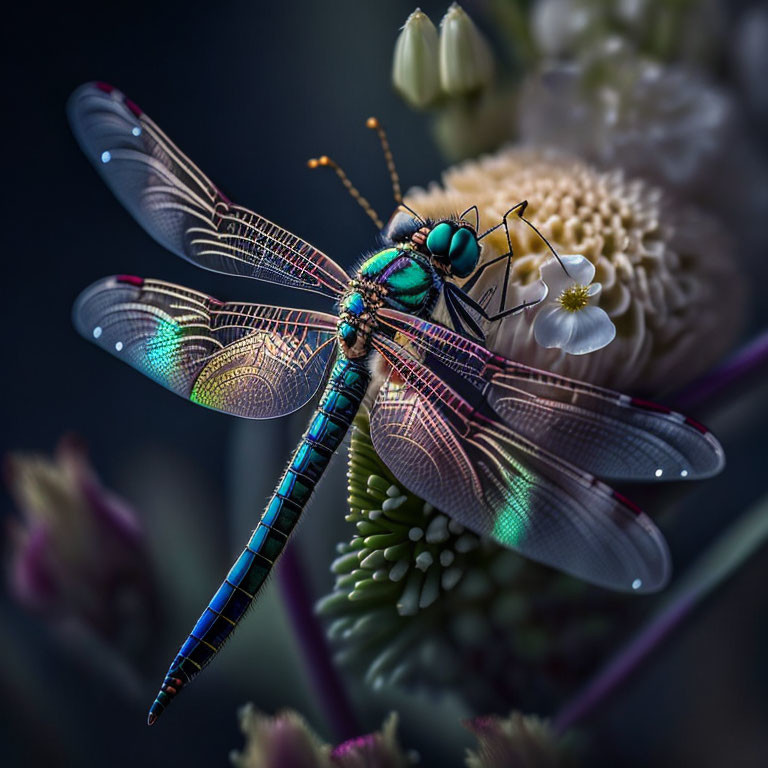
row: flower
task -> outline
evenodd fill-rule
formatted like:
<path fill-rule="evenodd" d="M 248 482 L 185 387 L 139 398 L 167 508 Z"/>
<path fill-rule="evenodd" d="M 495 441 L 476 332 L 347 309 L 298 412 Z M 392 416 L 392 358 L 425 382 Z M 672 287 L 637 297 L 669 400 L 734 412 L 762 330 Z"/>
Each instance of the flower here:
<path fill-rule="evenodd" d="M 640 175 L 653 181 L 695 193 L 697 185 L 710 176 L 723 151 L 732 152 L 728 138 L 732 131 L 733 105 L 725 93 L 709 84 L 703 76 L 690 73 L 684 69 L 636 58 L 614 41 L 591 52 L 590 58 L 551 67 L 528 78 L 520 93 L 520 137 L 522 142 L 537 146 L 556 146 L 570 151 L 602 167 L 621 168 L 633 175 Z"/>
<path fill-rule="evenodd" d="M 429 17 L 418 8 L 408 17 L 395 44 L 392 73 L 393 86 L 408 104 L 419 110 L 447 103 L 447 99 L 461 99 L 474 97 L 491 83 L 493 72 L 493 57 L 488 44 L 471 19 L 457 3 L 452 3 L 441 22 L 439 40 L 437 30 Z"/>
<path fill-rule="evenodd" d="M 551 707 L 578 684 L 607 650 L 617 620 L 629 604 L 624 596 L 597 589 L 557 571 L 532 562 L 466 530 L 399 485 L 372 448 L 367 415 L 358 414 L 350 445 L 348 477 L 350 512 L 346 519 L 357 528 L 350 542 L 339 544 L 340 557 L 331 565 L 337 579 L 333 591 L 318 602 L 317 611 L 328 623 L 327 635 L 337 650 L 336 661 L 364 676 L 367 683 L 376 689 L 387 685 L 431 691 L 449 689 L 475 711 L 505 707 L 512 701 L 534 709 Z"/>
<path fill-rule="evenodd" d="M 493 73 L 493 56 L 487 43 L 469 16 L 455 1 L 449 8 L 441 22 L 439 49 L 440 80 L 444 92 L 450 96 L 464 96 L 477 93 L 490 83 Z"/>
<path fill-rule="evenodd" d="M 413 763 L 409 755 L 403 753 L 399 744 L 396 733 L 398 720 L 397 715 L 393 711 L 384 723 L 381 731 L 352 739 L 337 746 L 331 753 L 331 762 L 340 768 L 405 768 Z"/>
<path fill-rule="evenodd" d="M 351 739 L 333 748 L 322 741 L 306 723 L 302 716 L 290 709 L 271 717 L 258 711 L 250 703 L 239 711 L 240 727 L 246 738 L 246 745 L 242 752 L 234 752 L 229 756 L 235 768 L 405 768 L 412 763 L 409 756 L 402 752 L 397 739 L 397 714 L 391 713 L 380 731 Z"/>
<path fill-rule="evenodd" d="M 559 253 L 583 255 L 595 268 L 595 279 L 603 286 L 596 300 L 616 327 L 616 337 L 609 345 L 589 355 L 564 355 L 560 349 L 546 349 L 536 342 L 533 330 L 535 310 L 523 312 L 486 327 L 488 347 L 514 360 L 601 385 L 656 394 L 682 386 L 715 363 L 732 344 L 743 316 L 743 278 L 734 264 L 734 247 L 716 220 L 691 207 L 682 205 L 650 183 L 628 178 L 621 171 L 603 172 L 572 156 L 558 151 L 509 147 L 494 154 L 451 167 L 443 175 L 442 184 L 409 191 L 405 202 L 422 216 L 440 218 L 478 205 L 481 229 L 492 227 L 516 202 L 529 201 L 525 214 Z M 540 267 L 552 256 L 543 240 L 513 213 L 508 219 L 513 253 L 507 308 L 540 299 Z M 490 310 L 497 312 L 506 263 L 487 268 L 470 293 Z M 481 264 L 509 251 L 504 231 L 500 228 L 482 240 Z M 436 318 L 445 324 L 451 320 L 442 302 L 436 307 Z"/>
<path fill-rule="evenodd" d="M 489 45 L 472 20 L 458 4 L 452 3 L 441 22 L 439 36 L 430 19 L 419 8 L 410 15 L 396 41 L 393 59 L 392 78 L 394 88 L 412 108 L 433 111 L 433 129 L 436 140 L 448 157 L 459 159 L 498 146 L 514 128 L 514 113 L 510 108 L 511 98 L 509 93 L 500 94 L 492 85 L 494 68 L 493 55 Z"/>
<path fill-rule="evenodd" d="M 554 257 L 543 264 L 540 268 L 541 277 L 548 289 L 547 298 L 537 307 L 533 325 L 534 336 L 538 344 L 547 348 L 557 347 L 570 354 L 579 355 L 595 351 L 609 344 L 615 337 L 616 329 L 606 312 L 595 304 L 601 289 L 601 284 L 592 282 L 595 272 L 595 266 L 581 255 L 562 255 L 559 263 Z"/>
<path fill-rule="evenodd" d="M 298 713 L 287 710 L 270 717 L 260 712 L 251 704 L 246 704 L 238 713 L 241 730 L 246 738 L 246 745 L 242 752 L 233 752 L 230 756 L 232 764 L 238 768 L 280 768 L 285 765 L 294 768 L 330 768 L 330 746 L 324 744 Z"/>
<path fill-rule="evenodd" d="M 103 488 L 90 465 L 83 447 L 72 437 L 60 441 L 54 462 L 37 455 L 12 454 L 6 458 L 6 483 L 23 518 L 9 524 L 11 547 L 10 589 L 19 602 L 59 627 L 78 628 L 89 631 L 113 649 L 136 661 L 144 657 L 151 639 L 150 629 L 156 620 L 156 597 L 145 540 L 136 515 L 122 500 Z"/>
<path fill-rule="evenodd" d="M 477 751 L 469 750 L 466 763 L 467 768 L 557 768 L 571 763 L 569 736 L 557 737 L 548 722 L 537 717 L 513 711 L 507 719 L 494 716 L 479 717 L 465 722 L 465 726 L 478 738 Z"/>
<path fill-rule="evenodd" d="M 396 41 L 392 72 L 393 85 L 398 93 L 414 108 L 425 108 L 433 104 L 440 95 L 440 81 L 438 59 L 438 31 L 428 16 L 417 8 L 407 19 Z"/>
<path fill-rule="evenodd" d="M 619 2 L 612 0 L 535 0 L 530 13 L 530 33 L 541 55 L 555 59 L 571 58 L 594 49 L 609 40 L 618 40 L 629 45 L 641 55 L 650 56 L 659 61 L 676 60 L 699 65 L 715 58 L 723 22 L 722 9 L 716 0 L 694 0 L 682 3 L 671 3 L 666 0 L 626 0 Z"/>
<path fill-rule="evenodd" d="M 704 73 L 681 65 L 638 56 L 634 49 L 617 37 L 596 42 L 574 59 L 548 66 L 527 76 L 518 95 L 518 140 L 532 147 L 556 147 L 571 152 L 602 169 L 617 169 L 660 186 L 716 215 L 739 240 L 742 251 L 764 253 L 768 238 L 761 224 L 768 210 L 768 161 L 745 123 L 743 112 L 733 94 Z M 698 22 L 690 27 L 698 31 Z M 762 269 L 762 260 L 754 265 Z"/>

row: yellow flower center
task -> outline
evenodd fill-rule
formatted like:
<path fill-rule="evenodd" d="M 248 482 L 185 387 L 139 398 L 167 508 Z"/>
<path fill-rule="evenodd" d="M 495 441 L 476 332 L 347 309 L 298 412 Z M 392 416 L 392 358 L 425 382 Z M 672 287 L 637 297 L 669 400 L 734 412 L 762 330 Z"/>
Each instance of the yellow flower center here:
<path fill-rule="evenodd" d="M 576 284 L 566 289 L 560 295 L 557 300 L 566 311 L 575 312 L 580 310 L 587 306 L 589 302 L 588 286 Z"/>

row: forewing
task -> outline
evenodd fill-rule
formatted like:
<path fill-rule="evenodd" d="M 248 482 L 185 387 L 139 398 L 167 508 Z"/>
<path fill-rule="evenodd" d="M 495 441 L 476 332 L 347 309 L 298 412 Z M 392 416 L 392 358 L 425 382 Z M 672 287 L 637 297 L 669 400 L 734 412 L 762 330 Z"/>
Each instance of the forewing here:
<path fill-rule="evenodd" d="M 246 418 L 272 418 L 293 412 L 309 400 L 323 381 L 334 350 L 335 318 L 328 314 L 258 304 L 224 303 L 202 293 L 165 282 L 118 275 L 100 280 L 81 293 L 74 307 L 74 324 L 83 336 L 177 394 L 210 408 Z"/>
<path fill-rule="evenodd" d="M 381 309 L 379 319 L 399 333 L 401 341 L 411 346 L 430 369 L 437 370 L 458 389 L 469 388 L 482 393 L 484 399 L 511 430 L 584 470 L 604 478 L 643 481 L 704 478 L 716 474 L 724 465 L 724 453 L 717 439 L 698 423 L 663 406 L 522 365 L 492 353 L 483 347 L 441 326 L 390 309 Z"/>
<path fill-rule="evenodd" d="M 349 279 L 342 268 L 308 243 L 250 210 L 231 203 L 218 189 L 165 135 L 153 121 L 119 91 L 106 84 L 92 83 L 81 86 L 70 98 L 68 112 L 73 131 L 81 147 L 116 196 L 153 238 L 173 252 L 199 266 L 214 271 L 248 277 L 336 297 L 344 291 Z"/>
<path fill-rule="evenodd" d="M 532 559 L 557 568 L 604 587 L 630 591 L 656 591 L 668 581 L 671 563 L 663 536 L 648 517 L 600 481 L 529 442 L 482 412 L 482 405 L 469 403 L 393 341 L 377 336 L 376 348 L 394 369 L 378 394 L 371 411 L 371 435 L 374 447 L 391 471 L 407 488 L 479 534 L 486 535 Z"/>

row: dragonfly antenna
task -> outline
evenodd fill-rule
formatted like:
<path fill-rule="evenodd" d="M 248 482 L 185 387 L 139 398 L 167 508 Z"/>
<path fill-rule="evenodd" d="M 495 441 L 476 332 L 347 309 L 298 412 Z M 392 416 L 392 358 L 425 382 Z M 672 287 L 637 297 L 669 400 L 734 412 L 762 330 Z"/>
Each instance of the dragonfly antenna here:
<path fill-rule="evenodd" d="M 369 117 L 366 122 L 366 126 L 370 129 L 375 130 L 379 138 L 383 150 L 393 189 L 394 198 L 396 203 L 401 204 L 403 200 L 400 185 L 399 176 L 396 169 L 392 152 L 384 129 L 379 120 L 375 117 Z"/>
<path fill-rule="evenodd" d="M 344 171 L 337 163 L 327 156 L 324 155 L 319 158 L 312 158 L 307 163 L 309 168 L 314 169 L 322 166 L 331 168 L 336 174 L 349 193 L 371 219 L 380 231 L 383 227 L 383 223 L 366 198 L 362 196 L 355 186 L 351 182 Z"/>

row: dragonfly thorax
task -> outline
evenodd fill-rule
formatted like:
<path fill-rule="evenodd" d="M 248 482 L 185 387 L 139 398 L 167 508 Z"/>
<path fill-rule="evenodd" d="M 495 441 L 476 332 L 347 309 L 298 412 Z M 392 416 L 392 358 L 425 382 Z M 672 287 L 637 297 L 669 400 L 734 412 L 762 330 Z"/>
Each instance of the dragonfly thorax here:
<path fill-rule="evenodd" d="M 365 279 L 355 279 L 350 282 L 348 290 L 339 302 L 339 320 L 337 326 L 338 342 L 342 352 L 348 359 L 356 359 L 366 357 L 370 348 L 370 337 L 375 325 L 376 310 L 384 303 L 386 290 L 381 284 Z"/>

